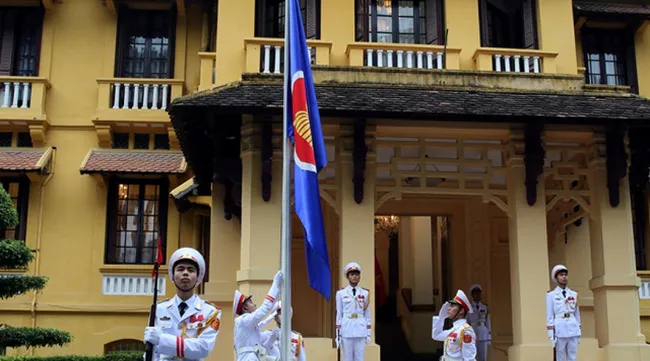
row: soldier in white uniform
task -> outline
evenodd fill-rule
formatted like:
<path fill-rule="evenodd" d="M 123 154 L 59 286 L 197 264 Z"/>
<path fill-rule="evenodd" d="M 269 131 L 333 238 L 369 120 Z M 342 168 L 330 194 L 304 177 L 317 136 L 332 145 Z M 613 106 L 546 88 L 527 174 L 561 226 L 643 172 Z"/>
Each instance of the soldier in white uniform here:
<path fill-rule="evenodd" d="M 267 354 L 262 342 L 262 337 L 260 323 L 263 319 L 273 308 L 280 291 L 283 280 L 283 274 L 279 270 L 274 277 L 272 285 L 261 306 L 258 309 L 253 302 L 251 296 L 247 296 L 236 290 L 233 302 L 233 316 L 235 317 L 234 328 L 234 348 L 236 353 L 237 361 L 271 361 L 276 360 Z"/>
<path fill-rule="evenodd" d="M 270 356 L 280 358 L 281 319 L 281 311 L 282 313 L 281 301 L 278 301 L 278 305 L 277 309 L 273 314 L 275 322 L 276 320 L 277 327 L 270 331 L 266 330 L 263 334 L 264 342 L 264 346 Z M 291 349 L 292 361 L 306 361 L 306 352 L 303 338 L 301 334 L 293 330 L 291 332 Z M 290 311 L 292 317 L 292 308 Z"/>
<path fill-rule="evenodd" d="M 458 290 L 455 298 L 444 304 L 441 309 L 438 316 L 433 316 L 432 336 L 432 340 L 444 342 L 443 356 L 441 356 L 440 361 L 475 361 L 477 356 L 476 343 L 476 335 L 473 329 L 466 321 L 466 316 L 473 313 L 472 307 L 466 295 L 462 290 Z"/>
<path fill-rule="evenodd" d="M 474 312 L 467 315 L 467 321 L 475 331 L 477 339 L 477 361 L 487 361 L 488 348 L 491 346 L 491 324 L 490 315 L 488 311 L 488 306 L 481 302 L 482 298 L 482 288 L 478 283 L 470 287 L 469 291 L 473 300 L 472 305 Z"/>
<path fill-rule="evenodd" d="M 356 262 L 350 262 L 344 269 L 344 274 L 349 281 L 349 285 L 336 292 L 336 345 L 338 349 L 342 343 L 344 361 L 363 361 L 365 350 L 365 344 L 369 344 L 371 339 L 371 317 L 369 307 L 370 302 L 368 290 L 358 286 L 360 279 L 361 268 Z"/>
<path fill-rule="evenodd" d="M 169 260 L 169 277 L 177 289 L 175 296 L 158 304 L 156 310 L 155 327 L 145 327 L 144 341 L 154 344 L 153 361 L 176 359 L 187 360 L 201 360 L 207 357 L 213 349 L 219 330 L 221 315 L 221 309 L 215 305 L 202 300 L 199 296 L 194 294 L 194 288 L 202 282 L 205 274 L 205 260 L 199 252 L 191 248 L 181 248 L 174 252 Z"/>
<path fill-rule="evenodd" d="M 578 294 L 567 287 L 568 283 L 568 271 L 566 267 L 562 265 L 557 265 L 552 269 L 551 278 L 558 286 L 553 290 L 548 292 L 546 296 L 547 320 L 547 333 L 553 347 L 554 347 L 557 361 L 575 361 L 577 357 L 578 344 L 580 343 L 581 331 L 581 322 L 578 301 Z"/>

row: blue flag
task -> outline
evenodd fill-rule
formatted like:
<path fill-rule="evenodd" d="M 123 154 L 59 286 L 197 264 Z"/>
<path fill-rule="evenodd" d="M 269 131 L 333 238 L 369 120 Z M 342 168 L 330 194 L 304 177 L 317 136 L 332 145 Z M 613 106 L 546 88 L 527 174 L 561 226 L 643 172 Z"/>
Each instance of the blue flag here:
<path fill-rule="evenodd" d="M 311 56 L 308 50 L 298 0 L 290 0 L 288 42 L 289 64 L 285 64 L 285 71 L 289 70 L 288 83 L 284 87 L 286 92 L 287 132 L 294 145 L 294 176 L 295 210 L 303 225 L 305 238 L 305 251 L 309 285 L 320 293 L 329 301 L 331 294 L 331 274 L 320 199 L 318 173 L 327 165 L 327 156 L 320 121 L 318 106 L 310 67 Z"/>

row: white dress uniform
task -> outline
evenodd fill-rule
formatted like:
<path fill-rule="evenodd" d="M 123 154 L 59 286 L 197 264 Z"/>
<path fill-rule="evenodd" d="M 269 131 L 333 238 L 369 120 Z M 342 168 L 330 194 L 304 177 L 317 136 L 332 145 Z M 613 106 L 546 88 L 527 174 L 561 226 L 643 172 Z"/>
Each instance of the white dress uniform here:
<path fill-rule="evenodd" d="M 268 355 L 263 345 L 260 323 L 264 318 L 272 309 L 275 303 L 279 293 L 279 287 L 282 280 L 282 274 L 278 272 L 268 293 L 265 297 L 261 306 L 251 313 L 245 313 L 241 314 L 242 307 L 247 297 L 239 291 L 235 291 L 235 295 L 233 305 L 233 316 L 235 317 L 234 328 L 234 346 L 237 361 L 271 361 L 275 359 Z"/>
<path fill-rule="evenodd" d="M 365 344 L 369 343 L 371 334 L 371 316 L 369 307 L 370 301 L 369 291 L 359 286 L 356 287 L 348 286 L 336 292 L 336 321 L 337 335 L 340 336 L 343 350 L 343 361 L 363 361 L 365 352 Z M 361 268 L 358 264 L 353 262 L 347 265 L 344 271 L 346 276 L 350 272 L 355 270 L 361 272 Z"/>
<path fill-rule="evenodd" d="M 443 354 L 439 361 L 475 361 L 477 356 L 476 343 L 476 335 L 473 329 L 465 319 L 459 319 L 455 321 L 450 329 L 444 330 L 444 321 L 447 317 L 447 313 L 450 306 L 450 302 L 446 302 L 441 309 L 438 316 L 433 316 L 432 339 L 436 341 L 444 341 Z M 458 303 L 466 310 L 466 314 L 472 314 L 473 311 L 468 299 L 462 290 L 458 290 L 456 296 L 452 301 Z"/>
<path fill-rule="evenodd" d="M 577 357 L 578 344 L 580 343 L 581 331 L 581 323 L 578 300 L 578 293 L 566 287 L 564 289 L 559 286 L 547 293 L 546 297 L 547 319 L 547 328 L 548 336 L 552 344 L 555 349 L 557 361 L 576 361 Z M 557 274 L 561 271 L 567 271 L 567 268 L 562 265 L 558 265 L 553 268 L 551 275 L 554 282 L 557 283 Z"/>
<path fill-rule="evenodd" d="M 216 342 L 222 313 L 220 308 L 203 300 L 196 294 L 184 301 L 177 296 L 159 303 L 156 308 L 156 316 L 154 330 L 145 331 L 145 341 L 151 340 L 151 333 L 156 334 L 157 342 L 153 348 L 153 361 L 177 359 L 178 360 L 194 361 L 202 360 L 210 354 Z M 169 276 L 173 283 L 173 275 L 174 265 L 180 260 L 190 260 L 198 264 L 197 286 L 201 283 L 205 274 L 205 261 L 199 252 L 191 248 L 181 248 L 173 253 L 169 261 Z M 182 302 L 184 311 L 182 317 L 179 307 Z"/>
<path fill-rule="evenodd" d="M 475 311 L 475 312 L 468 314 L 466 318 L 468 323 L 471 325 L 476 334 L 477 342 L 476 341 L 477 353 L 477 361 L 487 361 L 487 357 L 489 345 L 491 342 L 491 322 L 490 315 L 488 311 L 488 306 L 479 301 L 480 302 L 473 302 L 472 307 Z M 475 288 L 482 290 L 481 286 L 477 284 L 470 287 L 470 296 Z"/>
<path fill-rule="evenodd" d="M 277 326 L 274 330 L 263 332 L 269 336 L 265 338 L 264 345 L 270 357 L 271 356 L 280 359 L 281 355 L 280 350 L 280 345 L 281 329 Z M 300 333 L 293 331 L 291 333 L 291 349 L 292 361 L 306 361 L 306 354 L 304 340 Z"/>

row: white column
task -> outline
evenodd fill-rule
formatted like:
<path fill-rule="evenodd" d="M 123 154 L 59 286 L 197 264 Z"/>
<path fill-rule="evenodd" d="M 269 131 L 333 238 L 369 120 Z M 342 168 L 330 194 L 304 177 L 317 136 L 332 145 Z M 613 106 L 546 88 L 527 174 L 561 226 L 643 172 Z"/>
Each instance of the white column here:
<path fill-rule="evenodd" d="M 413 292 L 413 304 L 429 305 L 433 303 L 433 286 L 432 241 L 431 217 L 411 217 L 411 232 L 410 237 L 413 250 L 416 250 L 413 255 L 412 262 L 413 269 L 415 274 Z"/>

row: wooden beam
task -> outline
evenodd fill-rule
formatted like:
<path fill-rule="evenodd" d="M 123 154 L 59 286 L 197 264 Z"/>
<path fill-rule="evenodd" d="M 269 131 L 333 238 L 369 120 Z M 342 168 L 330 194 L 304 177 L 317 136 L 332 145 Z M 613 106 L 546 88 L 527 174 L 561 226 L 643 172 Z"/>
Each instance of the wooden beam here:
<path fill-rule="evenodd" d="M 105 3 L 108 10 L 112 15 L 115 15 L 116 13 L 115 1 L 113 0 L 105 0 Z"/>
<path fill-rule="evenodd" d="M 179 19 L 183 17 L 185 17 L 185 0 L 176 0 L 177 14 Z"/>
<path fill-rule="evenodd" d="M 650 27 L 650 20 L 645 20 L 637 29 L 636 33 L 640 35 L 641 34 L 645 32 L 648 27 Z"/>
<path fill-rule="evenodd" d="M 587 19 L 583 16 L 582 16 L 578 18 L 574 26 L 576 31 L 580 30 L 585 23 Z"/>
<path fill-rule="evenodd" d="M 47 12 L 53 9 L 54 1 L 56 0 L 42 0 L 42 3 Z"/>

